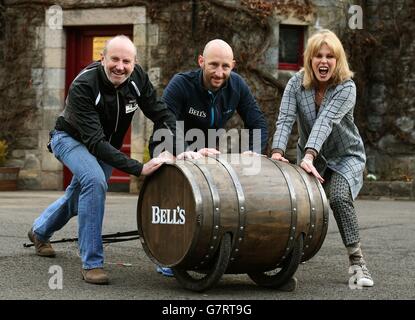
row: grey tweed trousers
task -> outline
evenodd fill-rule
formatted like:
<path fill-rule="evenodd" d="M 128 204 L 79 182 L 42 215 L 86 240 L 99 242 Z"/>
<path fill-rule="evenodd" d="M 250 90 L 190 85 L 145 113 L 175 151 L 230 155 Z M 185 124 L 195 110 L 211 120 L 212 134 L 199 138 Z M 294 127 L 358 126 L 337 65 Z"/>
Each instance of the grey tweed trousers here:
<path fill-rule="evenodd" d="M 327 170 L 324 176 L 325 181 L 323 184 L 326 194 L 329 199 L 329 203 L 336 221 L 343 242 L 346 247 L 349 247 L 354 245 L 360 241 L 358 221 L 349 184 L 345 178 L 340 174 L 330 170 Z"/>

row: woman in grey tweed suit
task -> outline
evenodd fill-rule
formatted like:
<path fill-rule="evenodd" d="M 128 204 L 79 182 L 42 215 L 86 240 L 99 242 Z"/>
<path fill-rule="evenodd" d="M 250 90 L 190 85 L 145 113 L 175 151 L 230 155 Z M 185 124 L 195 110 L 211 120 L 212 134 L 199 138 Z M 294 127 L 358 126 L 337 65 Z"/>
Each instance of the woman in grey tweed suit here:
<path fill-rule="evenodd" d="M 281 104 L 272 146 L 273 150 L 272 158 L 281 161 L 288 161 L 284 156 L 288 140 L 294 123 L 297 119 L 300 137 L 297 146 L 297 162 L 307 172 L 314 175 L 324 186 L 344 244 L 349 256 L 349 272 L 354 275 L 357 285 L 362 286 L 373 286 L 373 281 L 364 261 L 360 246 L 359 229 L 357 218 L 353 202 L 362 186 L 366 158 L 363 142 L 354 121 L 353 113 L 356 97 L 356 89 L 343 47 L 340 41 L 334 33 L 328 30 L 321 30 L 309 39 L 304 54 L 304 68 L 290 79 L 285 89 Z"/>

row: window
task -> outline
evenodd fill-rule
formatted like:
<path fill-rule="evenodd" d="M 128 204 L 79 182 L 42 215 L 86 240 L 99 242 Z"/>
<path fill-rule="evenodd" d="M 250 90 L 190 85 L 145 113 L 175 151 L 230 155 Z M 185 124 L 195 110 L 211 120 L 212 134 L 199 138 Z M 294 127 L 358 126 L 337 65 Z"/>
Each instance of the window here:
<path fill-rule="evenodd" d="M 278 69 L 285 70 L 298 70 L 302 67 L 303 63 L 304 34 L 304 26 L 288 25 L 280 25 L 279 32 L 279 62 Z"/>

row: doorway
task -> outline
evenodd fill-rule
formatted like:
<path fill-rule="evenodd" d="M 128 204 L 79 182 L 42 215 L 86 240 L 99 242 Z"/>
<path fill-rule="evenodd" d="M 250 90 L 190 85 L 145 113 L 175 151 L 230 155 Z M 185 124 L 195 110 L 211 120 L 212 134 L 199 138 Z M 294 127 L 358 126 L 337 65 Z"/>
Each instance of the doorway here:
<path fill-rule="evenodd" d="M 100 59 L 100 54 L 105 45 L 105 42 L 111 37 L 122 34 L 132 38 L 133 34 L 133 25 L 123 25 L 117 26 L 112 25 L 108 26 L 66 27 L 66 64 L 65 87 L 65 98 L 71 83 L 81 70 L 92 62 Z M 122 192 L 129 192 L 130 179 L 129 175 L 117 169 L 114 169 L 108 185 L 109 191 Z M 131 126 L 124 139 L 121 151 L 129 157 L 131 153 Z M 63 184 L 64 190 L 69 185 L 72 178 L 72 174 L 68 168 L 64 165 Z"/>

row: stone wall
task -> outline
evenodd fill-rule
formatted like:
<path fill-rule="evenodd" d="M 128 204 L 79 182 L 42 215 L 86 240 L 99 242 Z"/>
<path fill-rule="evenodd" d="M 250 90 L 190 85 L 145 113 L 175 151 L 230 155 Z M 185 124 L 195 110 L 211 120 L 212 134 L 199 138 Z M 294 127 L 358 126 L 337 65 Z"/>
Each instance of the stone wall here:
<path fill-rule="evenodd" d="M 206 42 L 214 37 L 222 38 L 231 43 L 235 51 L 238 71 L 247 81 L 267 117 L 271 142 L 282 93 L 286 82 L 293 73 L 279 71 L 276 67 L 278 60 L 278 27 L 280 23 L 305 25 L 308 35 L 318 28 L 330 28 L 341 36 L 346 32 L 349 16 L 348 9 L 352 1 L 321 0 L 286 2 L 291 4 L 292 11 L 283 11 L 284 7 L 276 7 L 272 14 L 261 20 L 244 7 L 250 0 L 220 1 L 177 1 L 89 0 L 37 1 L 0 0 L 0 75 L 7 75 L 7 80 L 20 79 L 19 84 L 9 100 L 13 106 L 31 106 L 35 113 L 26 124 L 26 133 L 18 136 L 13 148 L 11 163 L 21 166 L 20 187 L 26 189 L 60 189 L 62 185 L 62 166 L 45 148 L 47 135 L 63 105 L 65 61 L 65 33 L 53 31 L 45 27 L 45 12 L 49 6 L 59 4 L 64 10 L 74 12 L 72 23 L 94 24 L 108 23 L 112 18 L 119 24 L 123 15 L 115 14 L 107 21 L 88 21 L 77 18 L 83 10 L 107 10 L 116 9 L 118 13 L 130 7 L 141 6 L 146 8 L 146 21 L 134 24 L 134 41 L 138 48 L 139 61 L 149 73 L 160 94 L 175 72 L 197 68 L 196 60 Z M 381 179 L 402 179 L 414 177 L 415 168 L 414 96 L 413 92 L 415 47 L 414 40 L 415 28 L 411 17 L 415 17 L 413 0 L 401 0 L 393 2 L 370 0 L 364 7 L 364 29 L 355 31 L 370 34 L 376 44 L 371 58 L 363 71 L 367 87 L 363 88 L 356 111 L 359 128 L 364 138 L 368 154 L 368 172 L 377 175 Z M 151 127 L 141 115 L 135 128 L 133 157 L 141 160 Z M 290 141 L 290 155 L 293 159 L 296 136 L 295 131 Z M 241 121 L 236 115 L 229 125 L 234 127 L 242 127 Z M 19 48 L 18 54 L 11 54 L 15 47 Z M 250 55 L 254 47 L 258 56 Z M 259 4 L 267 1 L 250 1 Z"/>
<path fill-rule="evenodd" d="M 7 164 L 21 167 L 19 185 L 21 187 L 32 189 L 37 189 L 41 188 L 39 176 L 41 171 L 40 157 L 41 151 L 38 135 L 42 115 L 39 111 L 37 102 L 38 84 L 31 70 L 42 67 L 42 52 L 38 50 L 39 38 L 38 40 L 36 29 L 44 19 L 44 14 L 42 8 L 36 5 L 16 6 L 9 6 L 6 0 L 2 17 L 0 36 L 1 45 L 0 60 L 0 72 L 2 76 L 0 80 L 1 94 L 0 102 L 2 111 L 9 111 L 10 118 L 6 122 L 3 116 L 0 125 L 0 131 L 10 139 L 11 143 L 9 147 L 11 152 L 10 159 Z"/>
<path fill-rule="evenodd" d="M 367 4 L 366 22 L 365 27 L 376 39 L 375 49 L 367 67 L 368 85 L 365 101 L 367 125 L 365 134 L 368 157 L 367 167 L 369 172 L 375 174 L 380 180 L 406 180 L 415 178 L 415 62 L 415 23 L 413 23 L 415 14 L 415 3 L 411 0 L 387 1 L 369 0 Z"/>

